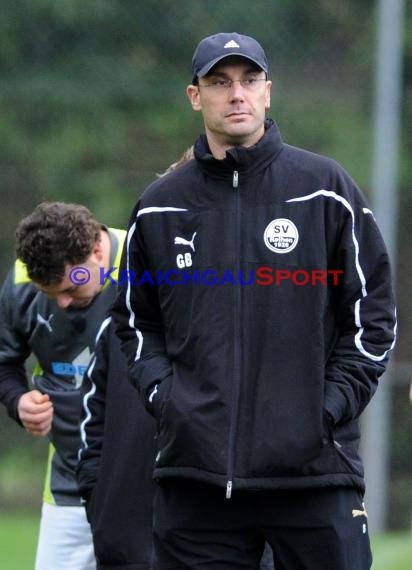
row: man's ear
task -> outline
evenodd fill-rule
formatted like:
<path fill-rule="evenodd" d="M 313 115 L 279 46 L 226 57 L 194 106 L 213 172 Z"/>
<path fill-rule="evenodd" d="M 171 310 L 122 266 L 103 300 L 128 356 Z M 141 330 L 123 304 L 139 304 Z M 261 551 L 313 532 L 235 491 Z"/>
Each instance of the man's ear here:
<path fill-rule="evenodd" d="M 201 111 L 200 94 L 199 87 L 195 85 L 189 85 L 186 90 L 186 92 L 192 106 L 193 110 L 197 111 Z"/>
<path fill-rule="evenodd" d="M 101 238 L 99 238 L 95 243 L 92 250 L 92 255 L 96 257 L 97 261 L 101 261 L 103 258 L 103 243 Z"/>
<path fill-rule="evenodd" d="M 271 93 L 272 81 L 267 81 L 266 84 L 265 103 L 265 109 L 269 109 L 271 104 Z"/>

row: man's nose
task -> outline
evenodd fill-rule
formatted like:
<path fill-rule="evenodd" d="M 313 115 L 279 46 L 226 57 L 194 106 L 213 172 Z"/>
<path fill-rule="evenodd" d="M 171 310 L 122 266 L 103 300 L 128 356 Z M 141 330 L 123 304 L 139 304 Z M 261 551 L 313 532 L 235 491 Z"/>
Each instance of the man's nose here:
<path fill-rule="evenodd" d="M 241 80 L 232 80 L 230 86 L 229 91 L 231 99 L 243 99 L 244 97 L 244 88 L 241 83 Z"/>

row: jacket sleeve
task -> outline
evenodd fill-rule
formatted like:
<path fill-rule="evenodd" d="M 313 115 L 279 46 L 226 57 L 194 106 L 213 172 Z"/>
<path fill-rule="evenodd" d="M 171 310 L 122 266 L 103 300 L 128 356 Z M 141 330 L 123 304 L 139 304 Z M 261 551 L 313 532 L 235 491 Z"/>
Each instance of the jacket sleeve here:
<path fill-rule="evenodd" d="M 325 411 L 334 424 L 349 422 L 358 417 L 371 399 L 377 387 L 379 378 L 386 368 L 390 351 L 395 344 L 396 332 L 396 313 L 389 258 L 382 238 L 372 213 L 363 201 L 362 196 L 351 204 L 348 199 L 342 201 L 345 219 L 337 244 L 337 256 L 338 264 L 343 270 L 342 280 L 337 291 L 338 319 L 338 335 L 328 360 L 326 370 L 325 399 Z"/>
<path fill-rule="evenodd" d="M 17 406 L 20 398 L 28 389 L 28 381 L 24 364 L 30 353 L 30 349 L 23 334 L 22 315 L 25 311 L 21 306 L 22 302 L 29 301 L 27 295 L 18 296 L 14 284 L 14 273 L 12 269 L 7 276 L 0 293 L 0 400 L 5 406 L 10 417 L 21 425 L 18 415 Z"/>
<path fill-rule="evenodd" d="M 167 353 L 157 288 L 156 284 L 144 278 L 151 272 L 147 260 L 141 228 L 139 207 L 138 203 L 129 227 L 120 270 L 119 289 L 117 297 L 112 309 L 112 314 L 115 320 L 117 333 L 121 341 L 121 347 L 128 361 L 130 382 L 138 389 L 145 406 L 150 413 L 156 416 L 160 405 L 164 382 L 172 373 L 172 365 Z"/>
<path fill-rule="evenodd" d="M 102 324 L 97 337 L 94 354 L 85 373 L 82 385 L 82 407 L 80 428 L 81 444 L 79 451 L 79 461 L 76 469 L 81 497 L 87 502 L 89 501 L 98 476 L 101 458 L 105 424 L 105 409 L 108 363 L 108 348 L 109 336 L 108 331 L 111 319 L 106 319 Z"/>

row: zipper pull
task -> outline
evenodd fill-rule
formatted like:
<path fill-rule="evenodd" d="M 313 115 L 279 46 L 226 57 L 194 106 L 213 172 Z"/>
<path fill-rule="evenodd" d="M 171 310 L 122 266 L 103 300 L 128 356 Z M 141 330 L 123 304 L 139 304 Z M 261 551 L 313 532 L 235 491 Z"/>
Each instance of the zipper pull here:
<path fill-rule="evenodd" d="M 238 171 L 234 171 L 233 174 L 233 187 L 236 188 L 238 187 L 238 181 L 239 175 Z"/>
<path fill-rule="evenodd" d="M 231 498 L 232 490 L 232 481 L 228 481 L 227 483 L 226 490 L 226 499 L 230 499 Z"/>

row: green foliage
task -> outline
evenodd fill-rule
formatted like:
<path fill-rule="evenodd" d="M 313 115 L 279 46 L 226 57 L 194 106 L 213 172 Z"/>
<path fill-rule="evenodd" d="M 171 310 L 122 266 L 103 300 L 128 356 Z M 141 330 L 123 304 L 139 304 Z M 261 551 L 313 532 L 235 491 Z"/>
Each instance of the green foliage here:
<path fill-rule="evenodd" d="M 391 484 L 389 490 L 389 497 L 390 511 L 389 524 L 390 528 L 397 529 L 407 528 L 412 522 L 412 488 L 410 476 L 412 472 L 411 437 L 412 429 L 412 407 L 407 394 L 409 386 L 405 385 L 402 385 L 393 387 L 392 394 L 392 406 L 394 418 L 391 429 L 391 444 L 390 448 L 391 456 Z"/>
<path fill-rule="evenodd" d="M 0 117 L 0 183 L 9 215 L 0 242 L 0 258 L 10 262 L 14 227 L 18 219 L 41 200 L 63 199 L 83 202 L 110 224 L 125 225 L 134 200 L 156 173 L 162 171 L 182 153 L 201 129 L 200 117 L 190 110 L 184 91 L 190 79 L 190 62 L 194 47 L 202 36 L 221 30 L 237 30 L 258 37 L 267 50 L 274 79 L 284 85 L 284 91 L 277 95 L 271 115 L 281 114 L 283 128 L 302 135 L 288 142 L 343 157 L 351 168 L 351 156 L 347 156 L 348 143 L 343 125 L 357 121 L 359 103 L 351 104 L 364 90 L 364 68 L 370 64 L 369 39 L 373 30 L 372 1 L 339 0 L 307 2 L 292 0 L 281 2 L 212 1 L 207 3 L 179 0 L 170 4 L 158 1 L 141 3 L 130 0 L 55 1 L 49 0 L 7 2 L 2 0 L 0 28 Z M 358 94 L 350 98 L 340 119 L 333 109 L 335 97 L 352 91 L 357 81 Z M 335 129 L 328 128 L 321 119 L 325 99 L 330 107 Z M 358 145 L 354 157 L 365 165 L 368 161 L 367 146 Z M 308 99 L 303 93 L 315 85 L 323 100 Z M 357 140 L 358 131 L 369 127 L 361 120 L 358 128 L 351 131 L 351 140 Z M 0 277 L 4 274 L 5 263 L 0 263 Z M 294 120 L 300 126 L 293 130 Z"/>

